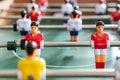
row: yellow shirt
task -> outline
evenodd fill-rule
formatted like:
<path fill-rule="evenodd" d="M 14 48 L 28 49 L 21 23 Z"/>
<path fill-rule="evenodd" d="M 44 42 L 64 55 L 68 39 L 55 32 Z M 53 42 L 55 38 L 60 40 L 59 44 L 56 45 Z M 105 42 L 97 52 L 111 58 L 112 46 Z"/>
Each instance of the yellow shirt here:
<path fill-rule="evenodd" d="M 34 78 L 34 80 L 41 80 L 41 75 L 40 77 L 42 70 L 44 70 L 46 68 L 46 64 L 45 60 L 41 58 L 42 59 L 35 58 L 37 59 L 30 60 L 32 59 L 21 59 L 18 63 L 18 69 L 21 71 L 22 75 L 22 80 L 28 80 L 28 76 L 33 76 Z"/>

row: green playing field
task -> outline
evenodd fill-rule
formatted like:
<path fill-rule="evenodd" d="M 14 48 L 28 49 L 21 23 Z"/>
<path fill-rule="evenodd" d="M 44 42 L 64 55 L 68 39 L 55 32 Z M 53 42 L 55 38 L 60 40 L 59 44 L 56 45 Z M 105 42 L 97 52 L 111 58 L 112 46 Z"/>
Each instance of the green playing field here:
<path fill-rule="evenodd" d="M 92 48 L 90 47 L 45 47 L 42 51 L 42 52 L 41 56 L 46 59 L 47 64 L 47 68 L 52 69 L 69 69 L 93 69 L 95 68 L 94 59 L 94 52 Z M 19 59 L 16 56 L 15 57 L 11 51 L 7 51 L 6 47 L 1 47 L 0 50 L 0 69 L 17 69 L 17 63 Z M 49 29 L 51 30 L 45 29 L 41 29 L 43 30 L 40 30 L 43 34 L 45 38 L 45 41 L 56 42 L 70 42 L 70 38 L 69 33 L 67 30 L 55 30 Z M 14 40 L 17 42 L 18 42 L 20 41 L 20 37 L 19 32 L 14 32 L 11 30 L 0 30 L 0 38 L 1 36 L 0 42 L 5 42 L 9 41 Z M 114 68 L 115 64 L 115 54 L 119 51 L 117 47 L 112 47 L 108 49 L 107 59 L 106 64 L 106 68 Z M 47 80 L 89 80 L 87 79 L 92 80 L 113 80 L 113 78 L 102 78 L 104 77 L 96 78 L 97 77 L 89 78 L 82 77 L 72 78 L 62 78 L 58 77 L 60 78 L 47 78 Z M 93 31 L 94 33 L 94 30 L 82 30 L 79 35 L 79 40 L 77 41 L 86 41 L 90 40 L 90 36 Z M 114 40 L 118 40 L 116 34 L 112 34 L 110 30 L 105 30 L 105 32 L 106 32 L 110 35 L 110 39 L 113 41 Z M 25 57 L 25 52 L 18 47 L 17 50 L 17 54 L 22 57 Z M 10 78 L 6 80 L 16 80 L 16 78 L 12 79 Z M 1 78 L 0 80 L 4 80 L 4 78 Z"/>

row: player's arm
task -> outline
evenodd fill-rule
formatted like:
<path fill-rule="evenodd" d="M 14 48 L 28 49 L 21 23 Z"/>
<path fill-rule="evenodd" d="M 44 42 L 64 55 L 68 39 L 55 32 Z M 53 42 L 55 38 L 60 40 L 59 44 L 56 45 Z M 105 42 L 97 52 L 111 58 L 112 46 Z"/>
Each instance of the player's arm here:
<path fill-rule="evenodd" d="M 67 30 L 70 31 L 72 30 L 71 26 L 71 22 L 72 21 L 68 20 L 67 25 Z"/>
<path fill-rule="evenodd" d="M 91 47 L 94 48 L 94 37 L 92 33 L 91 38 L 91 42 L 90 40 L 91 44 Z"/>
<path fill-rule="evenodd" d="M 18 70 L 17 76 L 18 80 L 22 80 L 22 74 L 20 70 Z"/>
<path fill-rule="evenodd" d="M 107 48 L 111 47 L 110 46 L 110 39 L 108 34 L 107 36 Z"/>
<path fill-rule="evenodd" d="M 38 21 L 41 21 L 42 20 L 42 16 L 40 11 L 38 11 L 38 16 L 39 14 L 38 19 Z"/>
<path fill-rule="evenodd" d="M 41 48 L 44 49 L 44 40 L 43 40 L 39 43 L 41 43 Z"/>
<path fill-rule="evenodd" d="M 46 80 L 46 67 L 41 73 L 41 79 L 39 80 Z"/>
<path fill-rule="evenodd" d="M 78 26 L 78 30 L 82 30 L 82 20 L 79 19 Z"/>
<path fill-rule="evenodd" d="M 118 30 L 120 33 L 120 19 L 118 22 Z"/>
<path fill-rule="evenodd" d="M 20 26 L 19 27 L 20 21 L 18 20 L 17 19 L 16 24 L 17 30 L 20 31 L 22 30 Z"/>
<path fill-rule="evenodd" d="M 44 49 L 44 36 L 42 34 L 41 37 L 42 39 L 40 43 L 41 49 Z"/>
<path fill-rule="evenodd" d="M 41 60 L 41 67 L 42 71 L 40 77 L 41 75 L 41 79 L 39 80 L 46 80 L 46 60 L 45 62 L 44 58 L 39 59 Z"/>

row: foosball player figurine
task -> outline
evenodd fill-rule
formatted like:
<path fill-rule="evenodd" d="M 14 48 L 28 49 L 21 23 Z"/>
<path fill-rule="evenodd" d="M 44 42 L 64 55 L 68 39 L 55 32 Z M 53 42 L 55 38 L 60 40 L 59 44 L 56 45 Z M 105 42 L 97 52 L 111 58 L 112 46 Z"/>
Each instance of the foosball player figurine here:
<path fill-rule="evenodd" d="M 47 15 L 46 14 L 46 13 L 48 6 L 48 0 L 39 0 L 38 4 L 39 4 L 42 17 L 43 16 Z"/>
<path fill-rule="evenodd" d="M 78 40 L 78 36 L 81 29 L 82 31 L 82 23 L 81 19 L 78 19 L 77 17 L 78 15 L 76 11 L 74 10 L 72 13 L 71 17 L 68 21 L 67 24 L 67 28 L 70 33 L 71 39 L 71 41 L 77 41 Z"/>
<path fill-rule="evenodd" d="M 64 3 L 61 7 L 61 12 L 63 15 L 64 16 L 69 16 L 69 15 L 73 10 L 73 6 L 71 5 L 69 0 L 64 0 Z"/>
<path fill-rule="evenodd" d="M 40 56 L 41 52 L 41 49 L 44 48 L 44 38 L 43 34 L 38 31 L 38 24 L 35 23 L 37 22 L 32 22 L 31 25 L 31 33 L 27 34 L 25 38 L 26 42 L 32 42 L 33 41 L 37 43 L 37 48 L 38 52 L 37 56 Z"/>
<path fill-rule="evenodd" d="M 115 9 L 115 11 L 113 11 L 110 13 L 111 19 L 111 24 L 118 24 L 118 22 L 120 19 L 120 6 L 118 4 Z"/>
<path fill-rule="evenodd" d="M 102 21 L 98 21 L 96 24 L 96 29 L 97 31 L 92 34 L 91 37 L 91 45 L 94 49 L 95 60 L 96 68 L 96 69 L 103 68 L 105 67 L 106 57 L 107 52 L 107 48 L 111 47 L 110 46 L 110 40 L 109 42 L 110 38 L 109 40 L 109 35 L 103 31 L 104 29 L 104 22 Z"/>
<path fill-rule="evenodd" d="M 40 11 L 39 11 L 33 6 L 32 5 L 32 10 L 33 11 L 29 12 L 28 16 L 31 20 L 33 22 L 37 22 L 35 23 L 40 24 L 41 20 L 42 20 L 42 16 Z"/>
<path fill-rule="evenodd" d="M 36 57 L 37 51 L 37 44 L 34 42 L 28 42 L 26 45 L 25 49 L 27 57 L 19 60 L 18 63 L 18 72 L 17 77 L 18 75 L 18 80 L 46 80 L 46 61 L 42 58 L 40 58 Z"/>
<path fill-rule="evenodd" d="M 36 2 L 36 0 L 29 0 L 30 2 L 31 3 L 27 5 L 26 9 L 28 13 L 29 14 L 32 10 L 32 6 L 34 6 L 38 12 L 39 8 L 39 6 Z"/>
<path fill-rule="evenodd" d="M 63 16 L 69 16 L 70 14 L 73 10 L 73 6 L 71 5 L 69 0 L 64 0 L 64 3 L 61 7 L 61 12 Z M 64 24 L 67 24 L 67 20 L 64 20 Z"/>
<path fill-rule="evenodd" d="M 27 11 L 25 10 L 23 10 L 19 13 L 21 14 L 21 18 L 16 21 L 16 25 L 15 23 L 13 26 L 14 31 L 20 31 L 21 39 L 25 39 L 25 35 L 29 33 L 30 31 L 31 20 L 27 18 Z"/>

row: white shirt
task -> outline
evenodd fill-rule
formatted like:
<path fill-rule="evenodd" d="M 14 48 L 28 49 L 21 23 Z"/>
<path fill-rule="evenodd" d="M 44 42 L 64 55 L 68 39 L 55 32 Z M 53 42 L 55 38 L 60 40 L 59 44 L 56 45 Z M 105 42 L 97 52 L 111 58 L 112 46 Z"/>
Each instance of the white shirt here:
<path fill-rule="evenodd" d="M 24 18 L 26 19 L 20 18 L 22 19 L 18 19 L 17 22 L 17 29 L 18 31 L 25 30 L 30 31 L 31 21 L 30 19 Z"/>
<path fill-rule="evenodd" d="M 37 11 L 38 9 L 39 11 L 39 7 L 38 4 L 31 4 L 27 6 L 27 9 L 28 13 L 31 12 L 33 5 Z"/>
<path fill-rule="evenodd" d="M 61 10 L 62 14 L 66 13 L 70 14 L 73 10 L 73 8 L 71 4 L 69 3 L 65 3 L 67 4 L 63 4 L 61 7 Z"/>
<path fill-rule="evenodd" d="M 106 11 L 107 7 L 105 3 L 100 3 L 102 4 L 96 4 L 95 8 L 95 12 L 96 14 L 103 13 L 103 14 L 107 12 Z"/>
<path fill-rule="evenodd" d="M 77 30 L 78 31 L 82 29 L 82 20 L 77 18 L 75 19 L 69 19 L 67 23 L 67 29 L 70 31 Z"/>

